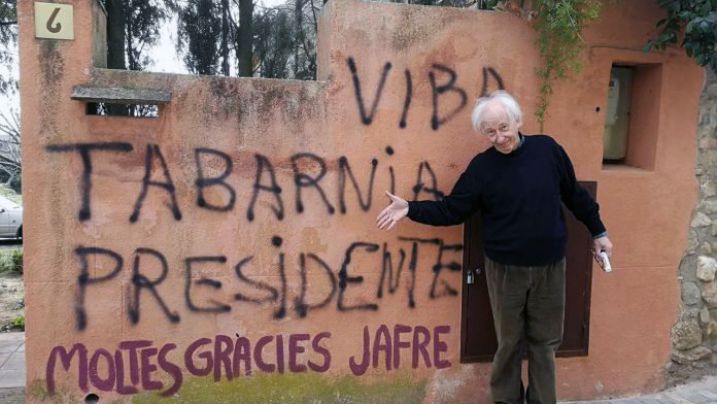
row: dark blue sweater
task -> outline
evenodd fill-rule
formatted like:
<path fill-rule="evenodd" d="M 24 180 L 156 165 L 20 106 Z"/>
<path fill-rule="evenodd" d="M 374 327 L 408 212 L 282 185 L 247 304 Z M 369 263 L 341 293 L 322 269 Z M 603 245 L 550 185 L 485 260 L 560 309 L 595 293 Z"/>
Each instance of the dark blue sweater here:
<path fill-rule="evenodd" d="M 439 201 L 409 201 L 409 218 L 417 222 L 440 226 L 461 224 L 476 211 L 480 211 L 483 221 L 483 242 L 486 255 L 494 261 L 509 265 L 531 266 L 551 264 L 564 256 L 567 237 L 565 221 L 561 207 L 561 200 L 595 237 L 606 230 L 599 216 L 599 206 L 584 189 L 578 185 L 571 161 L 561 146 L 550 137 L 545 135 L 524 136 L 522 145 L 509 154 L 502 154 L 492 147 L 474 157 L 458 180 L 450 194 Z"/>

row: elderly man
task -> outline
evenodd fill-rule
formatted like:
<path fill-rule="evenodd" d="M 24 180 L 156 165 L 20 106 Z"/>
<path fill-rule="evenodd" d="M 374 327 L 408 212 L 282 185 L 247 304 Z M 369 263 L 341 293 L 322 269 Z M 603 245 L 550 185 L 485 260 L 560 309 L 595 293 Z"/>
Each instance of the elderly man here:
<path fill-rule="evenodd" d="M 472 114 L 472 127 L 490 140 L 492 147 L 474 157 L 460 177 L 450 194 L 439 201 L 408 201 L 387 192 L 391 202 L 377 217 L 377 226 L 381 229 L 390 229 L 406 216 L 417 222 L 433 225 L 459 225 L 477 211 L 482 215 L 486 275 L 498 345 L 493 361 L 490 390 L 495 403 L 522 403 L 524 394 L 521 374 L 520 341 L 524 337 L 528 344 L 529 380 L 526 396 L 529 403 L 556 403 L 554 354 L 562 341 L 565 297 L 565 270 L 566 226 L 561 207 L 561 200 L 589 230 L 594 238 L 594 253 L 599 263 L 598 253 L 602 251 L 612 255 L 612 246 L 600 217 L 598 204 L 577 183 L 572 163 L 562 147 L 547 135 L 524 136 L 519 130 L 522 124 L 522 112 L 514 98 L 502 90 L 478 100 Z"/>

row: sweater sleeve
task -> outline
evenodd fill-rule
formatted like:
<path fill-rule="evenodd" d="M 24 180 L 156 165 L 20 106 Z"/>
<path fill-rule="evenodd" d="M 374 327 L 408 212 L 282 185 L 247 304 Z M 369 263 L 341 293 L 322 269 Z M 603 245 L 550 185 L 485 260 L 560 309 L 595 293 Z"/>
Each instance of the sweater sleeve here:
<path fill-rule="evenodd" d="M 450 194 L 437 201 L 409 201 L 409 208 L 408 217 L 412 220 L 420 223 L 438 226 L 448 226 L 462 223 L 467 219 L 478 209 L 480 197 L 480 188 L 476 176 L 476 168 L 473 161 L 468 168 L 463 172 L 454 186 Z"/>
<path fill-rule="evenodd" d="M 593 237 L 606 232 L 605 227 L 601 220 L 599 213 L 599 205 L 590 195 L 587 191 L 578 184 L 572 163 L 564 149 L 556 143 L 558 158 L 558 162 L 560 169 L 560 183 L 561 199 L 566 206 L 588 229 Z"/>

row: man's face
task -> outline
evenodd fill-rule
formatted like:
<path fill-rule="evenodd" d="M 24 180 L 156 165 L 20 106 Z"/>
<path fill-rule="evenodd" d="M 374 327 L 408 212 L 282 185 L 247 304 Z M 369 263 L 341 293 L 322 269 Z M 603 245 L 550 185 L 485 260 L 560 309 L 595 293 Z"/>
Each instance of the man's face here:
<path fill-rule="evenodd" d="M 483 117 L 480 128 L 480 132 L 487 137 L 496 150 L 504 154 L 509 154 L 518 146 L 519 142 L 518 131 L 520 127 L 520 123 L 514 122 L 505 111 L 503 106 L 497 102 L 493 104 L 488 105 L 483 113 Z"/>

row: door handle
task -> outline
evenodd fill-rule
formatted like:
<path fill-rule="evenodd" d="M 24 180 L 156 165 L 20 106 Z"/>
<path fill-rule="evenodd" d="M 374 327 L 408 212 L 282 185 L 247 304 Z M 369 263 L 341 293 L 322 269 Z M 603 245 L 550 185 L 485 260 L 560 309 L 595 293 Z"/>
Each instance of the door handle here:
<path fill-rule="evenodd" d="M 475 277 L 480 275 L 481 271 L 480 267 L 476 267 L 476 268 L 472 270 L 470 269 L 466 271 L 466 284 L 470 285 L 474 284 L 475 280 Z"/>

